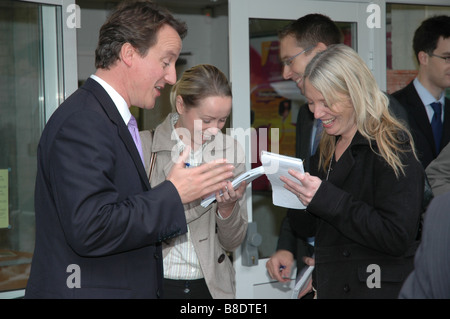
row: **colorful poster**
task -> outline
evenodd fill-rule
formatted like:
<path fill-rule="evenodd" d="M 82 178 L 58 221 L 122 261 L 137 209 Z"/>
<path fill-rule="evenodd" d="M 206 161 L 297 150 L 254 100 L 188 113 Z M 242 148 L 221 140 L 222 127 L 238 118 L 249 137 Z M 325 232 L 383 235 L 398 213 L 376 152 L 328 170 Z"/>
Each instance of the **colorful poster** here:
<path fill-rule="evenodd" d="M 272 41 L 258 41 L 250 47 L 251 98 L 252 126 L 257 132 L 261 129 L 267 129 L 267 150 L 273 152 L 278 150 L 271 150 L 271 145 L 277 145 L 279 153 L 290 156 L 295 156 L 295 135 L 296 115 L 298 111 L 298 104 L 285 94 L 283 94 L 283 88 L 288 87 L 295 86 L 292 81 L 287 81 L 282 78 L 282 67 L 279 58 L 279 43 L 276 39 Z M 296 87 L 295 94 L 300 100 L 301 95 L 299 90 Z"/>
<path fill-rule="evenodd" d="M 283 69 L 279 57 L 279 43 L 276 37 L 252 38 L 250 44 L 250 51 L 251 125 L 256 131 L 257 137 L 257 154 L 261 154 L 261 151 L 267 151 L 295 157 L 295 149 L 296 123 L 299 106 L 305 102 L 299 90 L 293 81 L 283 79 L 282 74 Z M 261 178 L 253 182 L 252 190 L 270 190 L 270 184 L 266 178 Z M 261 165 L 259 157 L 256 161 L 252 158 L 252 167 L 256 167 Z"/>

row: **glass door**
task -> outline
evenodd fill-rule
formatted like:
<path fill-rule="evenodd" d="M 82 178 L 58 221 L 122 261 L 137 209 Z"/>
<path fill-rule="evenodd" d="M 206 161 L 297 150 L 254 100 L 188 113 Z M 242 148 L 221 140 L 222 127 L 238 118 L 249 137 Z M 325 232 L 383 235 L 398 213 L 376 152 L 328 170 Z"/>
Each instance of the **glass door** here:
<path fill-rule="evenodd" d="M 65 97 L 76 89 L 76 58 L 69 59 L 70 54 L 76 54 L 74 29 L 70 29 L 66 23 L 66 9 L 70 2 L 66 1 L 49 1 L 45 2 L 17 1 L 0 1 L 0 36 L 2 40 L 2 47 L 0 58 L 0 151 L 0 298 L 22 297 L 29 273 L 31 259 L 34 248 L 35 223 L 34 212 L 34 187 L 36 172 L 36 161 L 37 147 L 43 127 L 52 113 Z M 70 68 L 64 67 L 70 63 Z"/>
<path fill-rule="evenodd" d="M 382 87 L 385 85 L 385 57 L 374 54 L 375 43 L 381 43 L 381 50 L 384 50 L 382 13 L 384 9 L 378 5 L 370 7 L 368 2 L 362 1 L 343 2 L 334 1 L 281 0 L 275 2 L 270 0 L 229 0 L 230 60 L 230 75 L 233 91 L 233 106 L 232 127 L 241 131 L 247 137 L 239 139 L 246 150 L 248 168 L 258 165 L 258 152 L 263 148 L 286 155 L 295 156 L 295 129 L 298 107 L 306 102 L 292 81 L 284 81 L 281 76 L 281 65 L 279 61 L 277 31 L 285 24 L 309 13 L 323 13 L 336 22 L 343 32 L 346 44 L 355 48 L 372 70 Z M 265 265 L 269 257 L 275 252 L 280 226 L 287 209 L 273 205 L 270 188 L 262 180 L 248 188 L 249 233 L 247 237 L 251 240 L 246 242 L 235 252 L 235 262 L 237 290 L 237 298 L 290 298 L 293 281 L 288 284 L 282 284 L 275 282 L 268 276 Z M 296 275 L 294 269 L 292 276 Z"/>

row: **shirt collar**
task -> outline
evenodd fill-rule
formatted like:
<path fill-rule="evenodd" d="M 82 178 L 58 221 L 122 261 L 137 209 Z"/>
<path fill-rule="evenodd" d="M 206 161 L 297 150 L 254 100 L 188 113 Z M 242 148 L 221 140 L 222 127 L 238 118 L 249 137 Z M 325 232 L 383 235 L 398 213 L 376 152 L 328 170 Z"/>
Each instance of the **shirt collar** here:
<path fill-rule="evenodd" d="M 425 106 L 429 105 L 434 102 L 436 102 L 436 100 L 430 92 L 422 85 L 418 79 L 419 78 L 415 78 L 413 82 L 414 85 L 418 94 L 422 101 Z M 444 105 L 445 95 L 443 91 L 438 101 L 443 105 Z"/>
<path fill-rule="evenodd" d="M 111 98 L 116 106 L 116 107 L 125 123 L 127 126 L 131 117 L 131 113 L 127 104 L 124 98 L 110 85 L 105 81 L 99 77 L 93 74 L 89 77 L 91 78 L 98 82 L 105 90 Z"/>

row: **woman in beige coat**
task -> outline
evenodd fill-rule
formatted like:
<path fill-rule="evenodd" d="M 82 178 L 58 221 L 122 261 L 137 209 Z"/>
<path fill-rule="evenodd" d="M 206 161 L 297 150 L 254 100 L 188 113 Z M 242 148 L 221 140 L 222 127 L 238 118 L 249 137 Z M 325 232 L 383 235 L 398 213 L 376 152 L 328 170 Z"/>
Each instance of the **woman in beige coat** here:
<path fill-rule="evenodd" d="M 176 112 L 170 114 L 156 129 L 153 134 L 148 131 L 141 132 L 146 170 L 151 175 L 150 180 L 151 186 L 155 187 L 166 179 L 168 173 L 180 153 L 188 145 L 191 150 L 187 168 L 220 158 L 225 158 L 235 166 L 234 172 L 235 178 L 245 171 L 245 161 L 243 149 L 235 139 L 221 132 L 231 111 L 232 94 L 228 81 L 222 72 L 212 65 L 198 65 L 186 71 L 171 90 L 171 103 Z M 200 200 L 184 205 L 188 229 L 188 233 L 163 243 L 164 271 L 164 298 L 185 298 L 189 299 L 200 298 L 235 298 L 235 275 L 232 263 L 227 254 L 237 248 L 244 240 L 247 228 L 248 220 L 245 202 L 245 182 L 234 190 L 230 181 L 221 193 L 216 193 L 216 201 L 205 208 L 200 205 Z M 155 163 L 150 173 L 151 162 Z M 153 153 L 156 157 L 150 160 Z"/>

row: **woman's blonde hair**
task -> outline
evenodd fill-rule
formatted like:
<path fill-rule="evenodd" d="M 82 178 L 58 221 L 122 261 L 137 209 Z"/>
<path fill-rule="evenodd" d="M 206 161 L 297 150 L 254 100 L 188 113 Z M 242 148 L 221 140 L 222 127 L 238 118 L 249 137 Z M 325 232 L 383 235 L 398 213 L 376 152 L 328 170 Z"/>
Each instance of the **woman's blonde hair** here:
<path fill-rule="evenodd" d="M 389 113 L 389 99 L 379 88 L 373 75 L 361 57 L 351 48 L 342 44 L 330 45 L 325 51 L 318 53 L 307 66 L 304 77 L 308 79 L 312 86 L 322 94 L 328 106 L 332 109 L 335 104 L 350 101 L 355 111 L 355 120 L 358 132 L 368 140 L 373 151 L 381 155 L 392 168 L 398 178 L 400 173 L 404 174 L 404 166 L 400 157 L 402 153 L 412 150 L 415 155 L 412 137 L 406 126 Z M 332 156 L 334 154 L 336 138 L 324 133 L 320 143 L 320 152 L 319 167 L 325 170 L 329 167 Z M 372 141 L 376 141 L 378 152 L 372 148 Z"/>
<path fill-rule="evenodd" d="M 176 111 L 176 100 L 177 96 L 181 96 L 183 100 L 185 107 L 189 108 L 197 106 L 199 101 L 205 98 L 213 96 L 222 96 L 220 97 L 232 96 L 231 88 L 228 80 L 224 74 L 215 66 L 207 64 L 199 64 L 185 71 L 181 77 L 171 89 L 170 100 L 173 110 Z"/>

